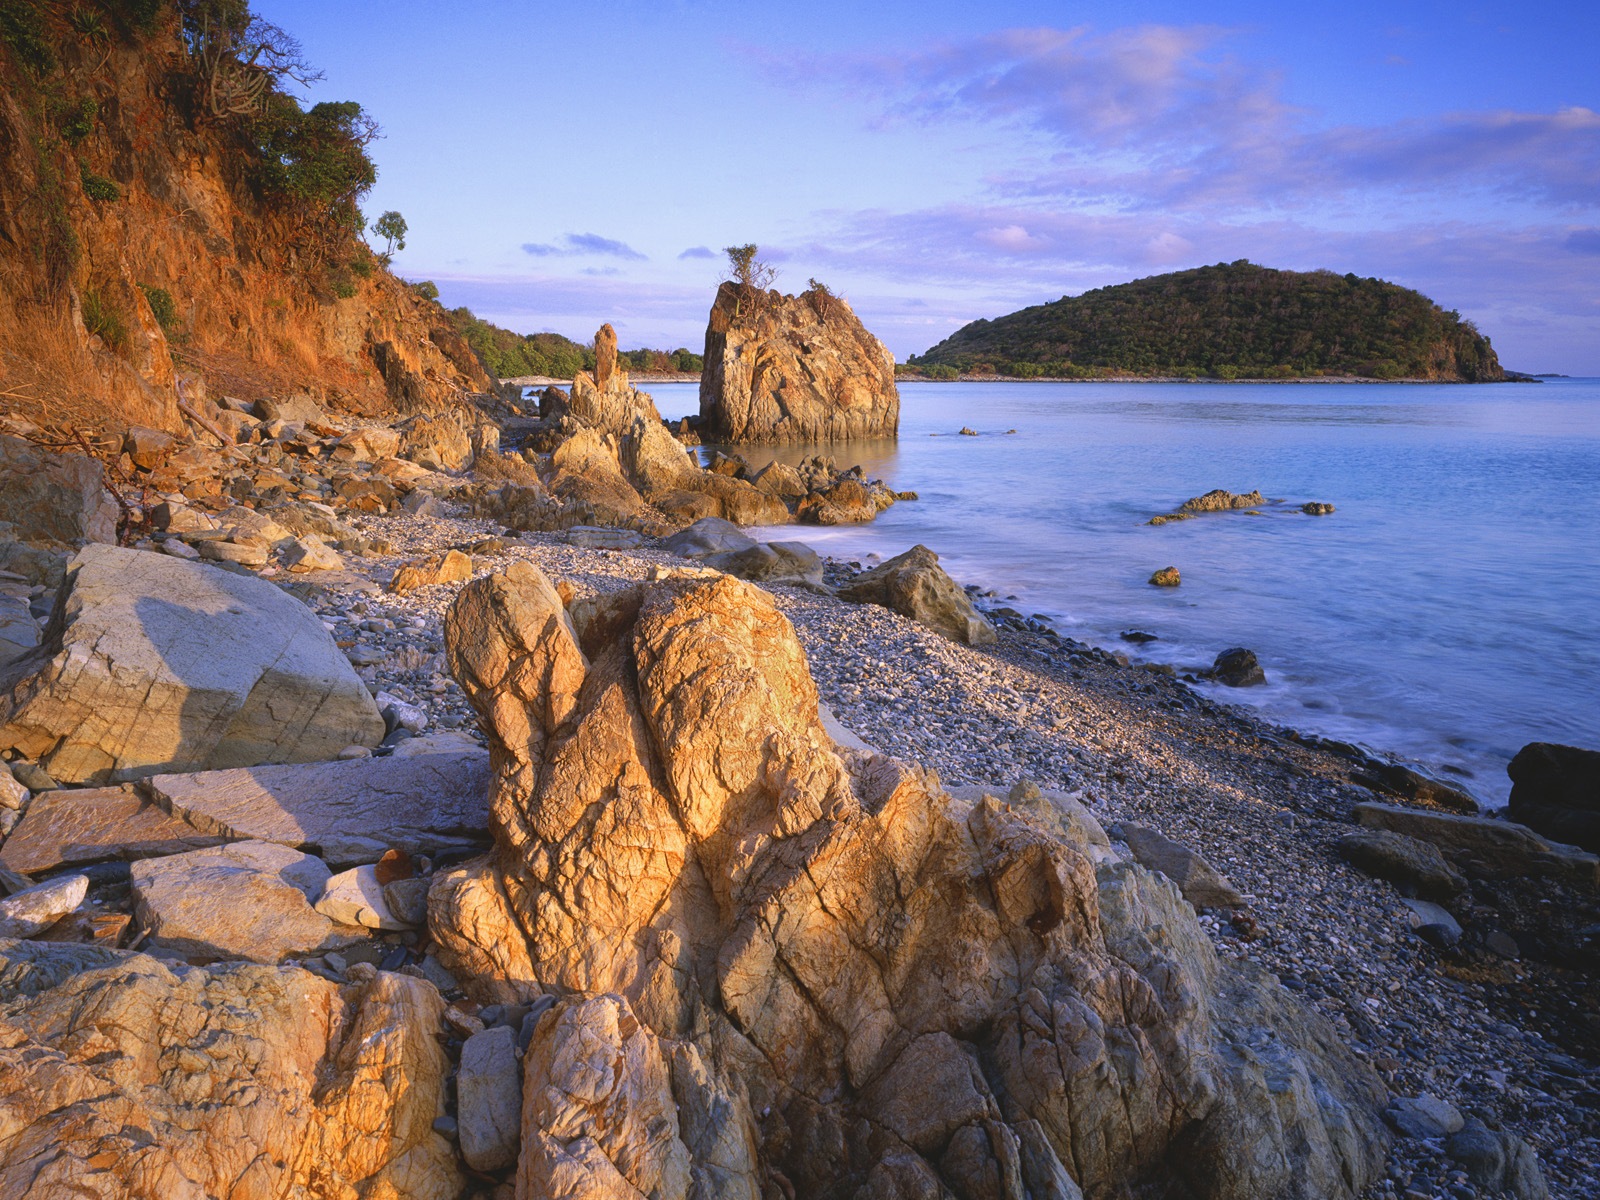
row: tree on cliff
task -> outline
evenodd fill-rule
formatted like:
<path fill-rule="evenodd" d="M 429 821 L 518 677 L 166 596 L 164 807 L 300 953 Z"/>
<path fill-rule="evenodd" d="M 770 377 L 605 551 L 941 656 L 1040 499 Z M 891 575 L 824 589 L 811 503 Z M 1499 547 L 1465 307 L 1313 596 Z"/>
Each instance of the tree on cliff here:
<path fill-rule="evenodd" d="M 389 262 L 395 249 L 405 249 L 405 237 L 408 231 L 408 225 L 400 212 L 394 210 L 390 210 L 383 213 L 370 229 L 376 236 L 386 239 L 387 244 L 381 257 L 386 266 Z"/>

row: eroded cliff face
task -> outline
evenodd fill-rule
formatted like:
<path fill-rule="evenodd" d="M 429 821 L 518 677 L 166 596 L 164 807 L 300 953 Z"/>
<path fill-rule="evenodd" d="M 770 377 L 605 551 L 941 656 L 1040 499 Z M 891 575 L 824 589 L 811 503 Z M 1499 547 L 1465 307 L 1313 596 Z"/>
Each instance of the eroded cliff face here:
<path fill-rule="evenodd" d="M 519 1197 L 1127 1197 L 1352 1197 L 1377 1175 L 1384 1151 L 1380 1081 L 1269 976 L 1220 962 L 1174 885 L 1118 856 L 1086 812 L 1070 820 L 1048 802 L 957 801 L 924 770 L 835 746 L 818 719 L 817 693 L 793 630 L 763 591 L 727 577 L 675 577 L 569 603 L 535 566 L 520 563 L 465 587 L 446 618 L 449 661 L 491 741 L 493 853 L 438 876 L 430 895 L 430 934 L 458 978 L 485 1003 L 554 997 L 526 1052 Z"/>
<path fill-rule="evenodd" d="M 309 391 L 326 404 L 356 412 L 411 411 L 490 387 L 490 379 L 435 305 L 419 298 L 362 250 L 354 272 L 335 277 L 298 247 L 295 235 L 254 192 L 227 131 L 195 118 L 176 6 L 165 10 L 150 33 L 137 33 L 107 18 L 110 36 L 101 42 L 76 34 L 64 7 L 39 5 L 31 15 L 56 64 L 47 71 L 27 66 L 9 43 L 0 39 L 0 389 L 9 407 L 30 417 L 100 430 L 133 424 L 178 429 L 175 383 L 187 375 L 246 399 L 288 391 Z"/>
<path fill-rule="evenodd" d="M 892 354 L 862 324 L 844 300 L 815 291 L 792 297 L 723 283 L 712 306 L 707 331 L 700 394 L 701 435 L 708 441 L 786 443 L 824 442 L 896 437 L 900 407 Z"/>

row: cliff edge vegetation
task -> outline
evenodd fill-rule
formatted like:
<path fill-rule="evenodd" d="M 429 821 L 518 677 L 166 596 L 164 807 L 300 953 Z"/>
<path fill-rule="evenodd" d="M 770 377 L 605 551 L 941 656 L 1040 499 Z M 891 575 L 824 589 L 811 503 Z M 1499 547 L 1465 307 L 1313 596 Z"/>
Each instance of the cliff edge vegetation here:
<path fill-rule="evenodd" d="M 1326 271 L 1279 271 L 1242 260 L 1135 280 L 969 324 L 907 363 L 911 373 L 937 378 L 961 374 L 1074 377 L 1159 376 L 1233 378 L 1297 378 L 1335 376 L 1493 383 L 1507 378 L 1488 339 L 1457 312 L 1443 309 L 1421 293 L 1382 280 Z"/>
<path fill-rule="evenodd" d="M 179 383 L 196 403 L 206 387 L 251 398 L 289 389 L 354 412 L 411 411 L 489 388 L 490 380 L 443 310 L 388 273 L 386 256 L 367 246 L 360 203 L 377 177 L 368 147 L 379 130 L 353 100 L 303 104 L 292 94 L 317 77 L 292 35 L 253 14 L 244 0 L 0 0 L 0 387 L 9 407 L 40 420 L 94 429 L 136 424 L 177 429 Z"/>

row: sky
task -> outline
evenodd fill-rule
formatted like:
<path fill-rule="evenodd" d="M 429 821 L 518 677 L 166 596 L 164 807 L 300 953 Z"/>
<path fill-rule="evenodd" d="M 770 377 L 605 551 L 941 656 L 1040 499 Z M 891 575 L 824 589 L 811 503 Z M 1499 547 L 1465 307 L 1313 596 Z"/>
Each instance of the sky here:
<path fill-rule="evenodd" d="M 842 294 L 901 361 L 969 322 L 1141 276 L 1243 258 L 1274 267 L 1379 276 L 1419 290 L 1476 322 L 1511 369 L 1600 376 L 1600 3 L 1369 2 L 1045 3 L 1034 0 L 626 0 L 574 3 L 253 0 L 256 11 L 295 34 L 325 76 L 308 100 L 358 100 L 383 128 L 368 214 L 400 210 L 410 229 L 395 271 L 438 283 L 442 300 L 524 333 L 551 330 L 584 342 L 610 320 L 625 347 L 702 348 L 706 315 L 730 244 L 757 242 L 789 292 L 817 278 Z"/>

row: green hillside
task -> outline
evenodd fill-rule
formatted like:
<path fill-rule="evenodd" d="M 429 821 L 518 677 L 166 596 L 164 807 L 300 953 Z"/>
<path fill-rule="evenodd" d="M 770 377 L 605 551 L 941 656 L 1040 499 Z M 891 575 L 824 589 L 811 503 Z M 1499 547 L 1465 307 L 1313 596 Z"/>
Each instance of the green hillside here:
<path fill-rule="evenodd" d="M 1335 375 L 1487 382 L 1506 378 L 1490 342 L 1456 312 L 1442 309 L 1420 293 L 1377 279 L 1319 271 L 1306 273 L 1275 270 L 1241 260 L 1101 288 L 999 317 L 970 323 L 907 365 L 933 378 L 958 372 L 1023 376 L 1093 377 L 1118 374 L 1230 378 L 1287 378 Z"/>

